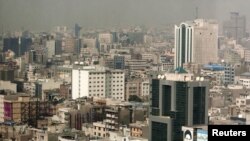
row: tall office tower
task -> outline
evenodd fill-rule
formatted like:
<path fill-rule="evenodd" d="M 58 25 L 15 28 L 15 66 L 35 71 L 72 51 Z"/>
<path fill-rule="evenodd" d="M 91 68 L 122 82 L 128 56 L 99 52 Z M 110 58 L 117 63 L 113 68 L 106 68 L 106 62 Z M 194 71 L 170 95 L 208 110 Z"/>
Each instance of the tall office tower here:
<path fill-rule="evenodd" d="M 110 70 L 103 67 L 95 67 L 87 66 L 83 67 L 80 62 L 80 65 L 76 62 L 74 67 L 72 71 L 72 99 L 76 99 L 78 98 L 87 96 L 88 97 L 104 97 L 113 98 L 119 100 L 125 100 L 124 96 L 125 78 L 125 74 L 123 71 L 119 70 Z"/>
<path fill-rule="evenodd" d="M 32 45 L 32 39 L 28 37 L 23 37 L 19 40 L 21 41 L 20 46 L 20 55 L 24 55 L 25 53 L 25 52 L 29 51 Z"/>
<path fill-rule="evenodd" d="M 58 39 L 56 40 L 55 41 L 55 55 L 58 55 L 62 53 L 62 40 Z"/>
<path fill-rule="evenodd" d="M 167 74 L 151 80 L 152 88 L 152 92 L 150 96 L 151 113 L 149 117 L 149 126 L 150 132 L 149 137 L 149 141 L 181 141 L 183 137 L 182 126 L 191 126 L 204 124 L 208 124 L 208 89 L 209 83 L 200 79 L 193 80 L 192 74 L 187 74 L 184 73 L 180 74 Z"/>
<path fill-rule="evenodd" d="M 215 63 L 217 62 L 218 50 L 218 26 L 217 22 L 211 20 L 197 19 L 197 20 L 181 23 L 180 26 L 175 26 L 175 68 L 182 67 L 184 63 L 191 63 L 202 64 Z"/>
<path fill-rule="evenodd" d="M 19 41 L 20 43 L 19 38 L 13 38 L 9 37 L 11 38 L 4 38 L 3 45 L 3 52 L 5 52 L 9 50 L 13 51 L 17 57 L 18 56 L 20 55 L 20 48 Z"/>
<path fill-rule="evenodd" d="M 239 13 L 235 12 L 231 12 L 231 15 L 229 20 L 224 22 L 223 25 L 223 34 L 227 37 L 236 39 L 238 41 L 243 38 L 246 37 L 246 17 L 244 16 L 240 16 Z"/>
<path fill-rule="evenodd" d="M 48 58 L 52 58 L 55 54 L 56 47 L 56 43 L 55 40 L 47 40 L 46 42 L 47 56 Z"/>
<path fill-rule="evenodd" d="M 118 32 L 111 32 L 113 39 L 112 39 L 114 43 L 117 43 L 118 41 Z"/>
<path fill-rule="evenodd" d="M 81 28 L 78 24 L 75 24 L 75 37 L 78 38 L 79 38 L 80 34 Z"/>
<path fill-rule="evenodd" d="M 3 49 L 3 35 L 0 35 L 0 51 L 4 50 Z"/>
<path fill-rule="evenodd" d="M 30 48 L 32 44 L 32 39 L 30 38 L 23 38 L 25 37 L 19 38 L 14 38 L 8 37 L 10 38 L 4 38 L 3 46 L 3 50 L 4 52 L 8 50 L 12 50 L 15 54 L 17 56 L 25 55 L 23 54 L 28 51 Z"/>
<path fill-rule="evenodd" d="M 82 47 L 82 39 L 75 39 L 75 48 L 74 52 L 78 55 L 79 55 Z"/>

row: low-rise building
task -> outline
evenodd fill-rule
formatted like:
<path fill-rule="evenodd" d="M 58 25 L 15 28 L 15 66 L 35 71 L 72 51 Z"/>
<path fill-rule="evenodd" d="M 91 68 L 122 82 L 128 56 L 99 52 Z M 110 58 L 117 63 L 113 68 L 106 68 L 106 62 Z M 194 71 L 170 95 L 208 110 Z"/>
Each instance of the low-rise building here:
<path fill-rule="evenodd" d="M 0 80 L 0 90 L 8 90 L 13 92 L 14 93 L 18 92 L 17 91 L 17 84 L 13 83 L 12 83 L 9 81 L 4 81 Z"/>
<path fill-rule="evenodd" d="M 92 136 L 102 137 L 103 138 L 107 137 L 108 133 L 107 135 L 108 132 L 106 127 L 107 127 L 105 123 L 101 122 L 94 122 L 93 125 L 93 129 Z"/>
<path fill-rule="evenodd" d="M 239 107 L 243 107 L 250 106 L 250 95 L 246 94 L 241 94 L 239 98 L 236 98 L 236 105 Z"/>
<path fill-rule="evenodd" d="M 149 127 L 146 123 L 142 122 L 135 122 L 137 123 L 133 123 L 129 124 L 131 136 L 134 137 L 142 137 L 146 138 L 148 137 L 148 133 Z"/>

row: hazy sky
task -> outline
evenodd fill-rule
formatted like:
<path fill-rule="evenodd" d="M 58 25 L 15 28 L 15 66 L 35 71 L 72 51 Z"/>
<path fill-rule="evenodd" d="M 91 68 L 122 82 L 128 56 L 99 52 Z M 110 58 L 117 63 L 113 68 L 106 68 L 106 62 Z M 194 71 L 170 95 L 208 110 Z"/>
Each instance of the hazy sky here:
<path fill-rule="evenodd" d="M 132 25 L 144 25 L 148 26 L 153 25 L 153 26 L 162 25 L 170 23 L 176 23 L 187 20 L 193 19 L 195 16 L 195 7 L 199 6 L 199 17 L 210 18 L 215 18 L 221 21 L 229 18 L 229 12 L 236 11 L 247 16 L 247 19 L 250 19 L 250 9 L 249 11 L 250 0 L 0 0 L 0 26 L 7 30 L 17 30 L 22 28 L 32 30 L 47 30 L 52 28 L 57 25 L 65 25 L 73 27 L 75 22 L 84 27 L 98 27 Z"/>

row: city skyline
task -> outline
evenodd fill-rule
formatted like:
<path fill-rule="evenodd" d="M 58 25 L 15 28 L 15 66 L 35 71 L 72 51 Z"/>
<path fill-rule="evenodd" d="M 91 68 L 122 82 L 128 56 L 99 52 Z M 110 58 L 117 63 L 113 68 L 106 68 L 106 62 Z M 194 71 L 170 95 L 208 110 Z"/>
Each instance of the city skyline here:
<path fill-rule="evenodd" d="M 246 29 L 250 26 L 247 22 L 250 16 L 248 8 L 249 2 L 242 0 L 235 1 L 231 0 L 106 0 L 41 0 L 16 0 L 8 1 L 0 0 L 0 140 L 26 141 L 30 140 L 35 141 L 148 141 L 207 141 L 213 137 L 221 136 L 222 131 L 225 136 L 234 136 L 237 131 L 247 138 L 246 133 L 249 128 L 250 120 L 250 32 Z M 236 126 L 222 126 L 224 125 L 238 125 Z"/>

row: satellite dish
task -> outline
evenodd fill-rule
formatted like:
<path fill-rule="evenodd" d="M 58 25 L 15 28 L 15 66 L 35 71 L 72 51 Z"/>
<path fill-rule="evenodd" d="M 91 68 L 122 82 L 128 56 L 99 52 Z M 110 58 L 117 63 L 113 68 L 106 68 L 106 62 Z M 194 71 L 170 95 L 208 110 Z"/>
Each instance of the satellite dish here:
<path fill-rule="evenodd" d="M 201 76 L 200 81 L 204 81 L 204 77 L 202 77 Z"/>
<path fill-rule="evenodd" d="M 200 81 L 200 77 L 196 77 L 196 81 Z"/>
<path fill-rule="evenodd" d="M 243 116 L 244 115 L 240 114 L 239 113 L 238 118 L 242 118 Z"/>
<path fill-rule="evenodd" d="M 158 75 L 158 79 L 162 78 L 161 77 L 161 75 Z"/>

